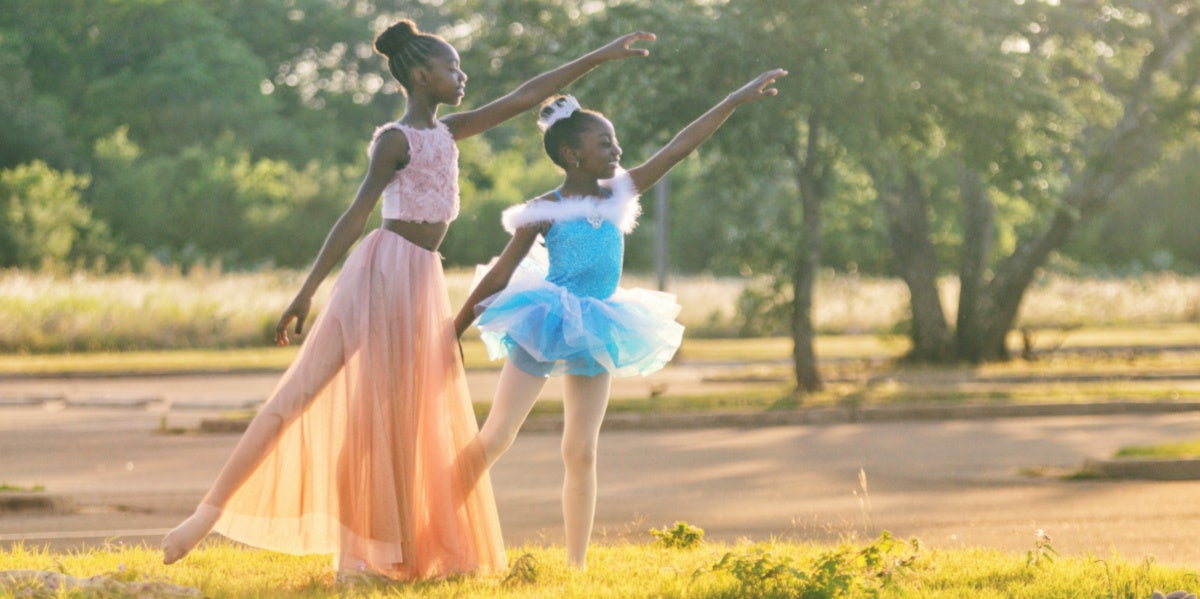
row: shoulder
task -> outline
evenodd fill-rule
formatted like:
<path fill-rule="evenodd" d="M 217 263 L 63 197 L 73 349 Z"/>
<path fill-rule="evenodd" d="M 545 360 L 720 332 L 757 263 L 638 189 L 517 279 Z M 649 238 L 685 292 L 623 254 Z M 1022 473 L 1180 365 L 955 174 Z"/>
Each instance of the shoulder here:
<path fill-rule="evenodd" d="M 636 199 L 640 193 L 629 171 L 623 170 L 618 170 L 616 174 L 610 179 L 601 181 L 601 185 L 609 189 L 611 194 L 610 198 L 619 201 L 623 200 Z"/>
<path fill-rule="evenodd" d="M 373 160 L 385 160 L 394 161 L 398 168 L 408 161 L 411 147 L 406 130 L 401 124 L 394 122 L 379 127 L 374 131 L 368 152 Z"/>
<path fill-rule="evenodd" d="M 372 135 L 371 142 L 372 146 L 382 143 L 395 143 L 396 140 L 402 140 L 403 144 L 407 144 L 408 134 L 409 128 L 397 121 L 393 121 L 376 127 Z"/>
<path fill-rule="evenodd" d="M 445 128 L 455 141 L 469 136 L 462 134 L 463 124 L 468 120 L 469 115 L 463 112 L 459 112 L 444 116 L 437 121 Z"/>
<path fill-rule="evenodd" d="M 503 227 L 511 234 L 523 227 L 553 222 L 561 211 L 560 202 L 555 201 L 552 193 L 548 193 L 520 204 L 509 207 L 502 212 L 501 219 Z"/>

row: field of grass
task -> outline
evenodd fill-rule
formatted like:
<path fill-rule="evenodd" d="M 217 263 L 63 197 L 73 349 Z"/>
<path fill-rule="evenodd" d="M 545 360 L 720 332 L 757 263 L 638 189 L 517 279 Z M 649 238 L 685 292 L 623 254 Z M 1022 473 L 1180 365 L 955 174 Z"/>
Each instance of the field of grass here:
<path fill-rule="evenodd" d="M 63 274 L 0 270 L 0 353 L 46 353 L 252 347 L 270 344 L 275 321 L 301 284 L 304 272 L 278 270 L 230 274 L 196 267 L 186 274 L 165 268 L 146 275 Z M 1031 288 L 1022 308 L 1018 326 L 1042 330 L 1039 343 L 1051 343 L 1079 328 L 1139 327 L 1200 322 L 1200 279 L 1162 274 L 1123 279 L 1073 279 L 1047 275 Z M 842 335 L 893 338 L 908 314 L 907 291 L 901 281 L 830 275 L 818 281 L 813 318 L 819 332 L 831 338 Z M 696 276 L 670 278 L 667 290 L 677 295 L 683 308 L 679 318 L 692 338 L 703 336 L 728 336 L 740 330 L 736 302 L 749 280 Z M 457 307 L 468 291 L 474 273 L 463 268 L 447 274 L 452 306 Z M 953 279 L 941 284 L 946 308 L 952 312 L 957 291 Z M 655 283 L 645 276 L 628 275 L 623 285 L 652 287 Z M 326 299 L 333 276 L 313 301 L 317 311 Z"/>
<path fill-rule="evenodd" d="M 166 568 L 159 563 L 159 552 L 146 548 L 117 547 L 65 554 L 18 547 L 0 553 L 0 593 L 17 597 L 170 597 L 194 588 L 207 597 L 439 597 L 452 598 L 535 597 L 707 598 L 776 597 L 851 598 L 861 597 L 980 598 L 1034 597 L 1043 598 L 1149 598 L 1153 592 L 1200 588 L 1200 576 L 1196 571 L 1158 566 L 1147 560 L 1132 563 L 1117 556 L 1059 557 L 1047 540 L 1034 541 L 1025 553 L 1006 553 L 983 549 L 935 550 L 922 547 L 917 540 L 902 541 L 885 534 L 874 540 L 822 545 L 781 541 L 729 544 L 704 542 L 691 526 L 678 522 L 675 528 L 655 531 L 656 541 L 630 540 L 601 544 L 591 549 L 587 572 L 566 568 L 564 548 L 553 546 L 509 547 L 510 571 L 422 583 L 391 583 L 364 578 L 336 581 L 327 556 L 295 557 L 242 548 L 222 542 L 204 545 L 181 563 Z M 40 582 L 4 583 L 3 572 L 18 570 L 61 573 L 86 586 L 71 593 Z"/>

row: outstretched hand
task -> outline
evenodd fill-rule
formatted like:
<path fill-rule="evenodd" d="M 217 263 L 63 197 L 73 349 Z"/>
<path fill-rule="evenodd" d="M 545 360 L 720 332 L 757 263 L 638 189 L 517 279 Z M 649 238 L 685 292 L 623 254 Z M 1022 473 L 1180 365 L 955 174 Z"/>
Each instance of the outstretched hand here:
<path fill-rule="evenodd" d="M 606 61 L 631 57 L 644 57 L 649 55 L 649 49 L 631 47 L 635 42 L 643 40 L 652 41 L 656 40 L 656 36 L 652 33 L 639 31 L 627 34 L 620 37 L 595 51 L 598 56 Z"/>
<path fill-rule="evenodd" d="M 275 339 L 278 346 L 285 346 L 289 345 L 290 341 L 287 330 L 292 320 L 296 319 L 295 334 L 299 337 L 302 333 L 305 321 L 311 305 L 311 300 L 307 298 L 297 297 L 293 301 L 285 310 L 278 323 L 275 332 Z"/>
<path fill-rule="evenodd" d="M 787 71 L 781 68 L 776 68 L 763 73 L 739 89 L 729 95 L 729 100 L 741 104 L 754 102 L 766 97 L 777 95 L 778 89 L 770 87 L 778 78 L 788 75 Z"/>

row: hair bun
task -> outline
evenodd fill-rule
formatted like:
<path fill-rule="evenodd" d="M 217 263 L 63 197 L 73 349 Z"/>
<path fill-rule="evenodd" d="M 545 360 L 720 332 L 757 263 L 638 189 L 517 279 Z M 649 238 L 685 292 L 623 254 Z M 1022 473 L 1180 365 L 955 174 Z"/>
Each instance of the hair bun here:
<path fill-rule="evenodd" d="M 391 56 L 398 52 L 410 41 L 420 34 L 415 23 L 410 19 L 404 19 L 392 25 L 378 36 L 374 42 L 374 47 L 377 52 L 385 56 Z"/>

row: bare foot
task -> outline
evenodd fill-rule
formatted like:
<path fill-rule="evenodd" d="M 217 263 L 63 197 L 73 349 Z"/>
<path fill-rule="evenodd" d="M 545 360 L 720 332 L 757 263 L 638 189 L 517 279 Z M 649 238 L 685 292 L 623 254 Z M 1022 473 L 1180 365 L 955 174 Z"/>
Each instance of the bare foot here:
<path fill-rule="evenodd" d="M 211 505 L 201 503 L 193 514 L 164 537 L 161 544 L 163 552 L 163 563 L 169 565 L 185 557 L 212 529 L 221 514 L 221 510 Z"/>

